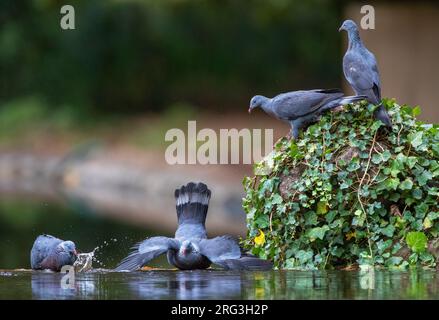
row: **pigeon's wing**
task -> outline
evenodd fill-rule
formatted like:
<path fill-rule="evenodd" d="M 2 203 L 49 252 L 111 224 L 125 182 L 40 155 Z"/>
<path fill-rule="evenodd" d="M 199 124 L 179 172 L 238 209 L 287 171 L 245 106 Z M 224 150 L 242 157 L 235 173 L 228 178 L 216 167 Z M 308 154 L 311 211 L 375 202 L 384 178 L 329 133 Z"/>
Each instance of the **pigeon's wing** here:
<path fill-rule="evenodd" d="M 375 85 L 379 89 L 380 84 L 378 70 L 376 64 L 372 61 L 367 61 L 371 59 L 364 59 L 362 56 L 355 52 L 347 52 L 343 60 L 343 70 L 346 78 L 357 94 L 361 94 L 361 93 L 374 88 Z"/>
<path fill-rule="evenodd" d="M 231 236 L 225 235 L 226 236 L 221 236 L 210 239 L 204 239 L 199 242 L 200 253 L 205 256 L 211 261 L 215 263 L 218 261 L 229 259 L 237 259 L 241 257 L 241 249 L 236 240 L 236 239 Z"/>
<path fill-rule="evenodd" d="M 127 257 L 122 260 L 115 270 L 118 271 L 126 270 L 133 271 L 139 269 L 150 261 L 162 254 L 166 253 L 169 250 L 178 250 L 180 245 L 179 241 L 175 239 L 170 238 L 166 237 L 152 237 L 141 242 L 135 245 L 132 249 L 133 251 Z"/>
<path fill-rule="evenodd" d="M 272 263 L 268 261 L 260 259 L 252 255 L 243 253 L 235 238 L 229 236 L 222 236 L 211 239 L 204 239 L 199 242 L 200 253 L 208 258 L 213 263 L 227 270 L 268 270 L 272 268 Z"/>
<path fill-rule="evenodd" d="M 273 98 L 272 101 L 273 110 L 280 119 L 289 120 L 293 120 L 315 112 L 329 101 L 343 96 L 343 93 L 338 89 L 316 89 L 314 90 L 307 90 L 297 91 L 281 94 Z"/>
<path fill-rule="evenodd" d="M 63 240 L 57 238 L 50 235 L 43 234 L 37 237 L 35 241 L 31 250 L 31 269 L 38 269 L 43 268 L 42 263 L 46 258 L 52 254 L 57 245 L 63 241 Z"/>

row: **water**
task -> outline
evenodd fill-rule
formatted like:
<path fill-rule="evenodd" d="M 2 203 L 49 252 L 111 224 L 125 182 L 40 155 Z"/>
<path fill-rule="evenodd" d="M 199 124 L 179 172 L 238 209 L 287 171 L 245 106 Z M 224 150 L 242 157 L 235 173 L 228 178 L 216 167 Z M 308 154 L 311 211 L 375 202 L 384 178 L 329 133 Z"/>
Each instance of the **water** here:
<path fill-rule="evenodd" d="M 76 274 L 74 289 L 62 289 L 60 283 L 63 274 L 40 271 L 13 271 L 0 271 L 0 299 L 439 299 L 439 276 L 437 272 L 422 270 L 407 272 L 376 271 L 371 273 L 365 273 L 354 271 L 330 271 L 326 272 L 310 271 L 234 272 L 213 270 L 191 271 L 159 270 L 125 273 L 118 273 L 105 270 L 97 270 Z"/>

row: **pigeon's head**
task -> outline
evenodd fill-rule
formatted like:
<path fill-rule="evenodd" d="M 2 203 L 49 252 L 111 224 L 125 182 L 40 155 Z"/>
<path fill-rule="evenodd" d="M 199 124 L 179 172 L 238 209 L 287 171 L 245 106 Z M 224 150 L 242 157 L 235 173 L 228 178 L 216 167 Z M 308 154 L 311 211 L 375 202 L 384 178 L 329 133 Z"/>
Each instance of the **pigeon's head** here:
<path fill-rule="evenodd" d="M 339 29 L 339 31 L 343 31 L 342 30 L 349 32 L 358 31 L 358 28 L 356 24 L 353 20 L 345 20 Z"/>
<path fill-rule="evenodd" d="M 256 95 L 251 99 L 248 111 L 250 114 L 251 112 L 254 108 L 260 107 L 269 99 L 265 97 L 260 95 Z"/>
<path fill-rule="evenodd" d="M 189 254 L 198 252 L 199 250 L 198 246 L 187 240 L 183 241 L 179 251 L 180 251 L 180 254 L 184 256 L 189 255 Z"/>
<path fill-rule="evenodd" d="M 59 252 L 66 254 L 71 257 L 74 258 L 76 258 L 78 254 L 74 242 L 70 241 L 64 241 L 60 243 L 57 248 Z"/>

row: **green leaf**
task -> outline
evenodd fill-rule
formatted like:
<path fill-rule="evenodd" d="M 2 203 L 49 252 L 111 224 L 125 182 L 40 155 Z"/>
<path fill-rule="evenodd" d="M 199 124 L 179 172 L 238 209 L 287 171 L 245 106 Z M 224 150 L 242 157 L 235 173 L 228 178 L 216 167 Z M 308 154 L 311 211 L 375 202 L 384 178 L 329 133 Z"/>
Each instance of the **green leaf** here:
<path fill-rule="evenodd" d="M 423 195 L 422 190 L 419 188 L 417 188 L 412 191 L 412 195 L 415 199 L 419 200 L 422 199 Z"/>
<path fill-rule="evenodd" d="M 395 229 L 395 227 L 391 224 L 390 224 L 386 227 L 381 229 L 381 233 L 389 237 L 392 237 L 394 233 Z"/>
<path fill-rule="evenodd" d="M 315 241 L 317 239 L 323 240 L 324 237 L 326 232 L 329 230 L 329 226 L 325 225 L 322 227 L 318 227 L 310 229 L 310 230 L 308 233 L 308 237 L 309 237 L 311 242 Z"/>
<path fill-rule="evenodd" d="M 283 202 L 283 198 L 278 194 L 274 194 L 272 198 L 272 203 L 275 204 L 281 204 Z"/>
<path fill-rule="evenodd" d="M 400 183 L 399 179 L 397 178 L 389 178 L 385 181 L 385 185 L 387 189 L 392 190 L 396 190 L 398 187 Z"/>
<path fill-rule="evenodd" d="M 427 182 L 433 178 L 433 177 L 430 171 L 426 170 L 425 170 L 420 174 L 422 175 L 417 176 L 417 180 L 420 186 L 424 186 Z"/>
<path fill-rule="evenodd" d="M 422 232 L 409 232 L 406 237 L 406 242 L 407 244 L 414 253 L 421 253 L 425 251 L 426 250 L 427 242 L 427 236 Z"/>
<path fill-rule="evenodd" d="M 406 162 L 407 166 L 411 169 L 414 167 L 417 162 L 417 157 L 411 156 L 409 157 L 407 157 Z"/>
<path fill-rule="evenodd" d="M 415 117 L 421 114 L 421 108 L 419 106 L 415 106 L 412 110 L 412 112 L 411 112 L 414 117 Z"/>
<path fill-rule="evenodd" d="M 411 144 L 414 148 L 416 148 L 422 144 L 423 131 L 418 131 L 418 132 L 412 133 L 408 135 L 408 139 Z"/>
<path fill-rule="evenodd" d="M 430 218 L 428 216 L 424 219 L 423 226 L 424 229 L 428 229 L 432 227 L 433 225 L 433 224 Z"/>
<path fill-rule="evenodd" d="M 413 186 L 413 183 L 411 179 L 407 178 L 404 181 L 399 184 L 399 188 L 402 190 L 411 190 Z"/>
<path fill-rule="evenodd" d="M 300 250 L 296 253 L 295 257 L 299 260 L 301 264 L 304 264 L 309 261 L 313 258 L 313 251 L 310 251 Z"/>
<path fill-rule="evenodd" d="M 263 229 L 269 226 L 269 220 L 268 216 L 264 215 L 262 215 L 257 218 L 255 222 L 258 227 Z"/>
<path fill-rule="evenodd" d="M 317 204 L 317 214 L 321 214 L 319 215 L 326 214 L 328 211 L 328 202 L 326 201 L 319 201 Z"/>
<path fill-rule="evenodd" d="M 302 159 L 303 157 L 302 153 L 300 152 L 299 148 L 296 143 L 292 142 L 290 146 L 290 156 L 294 159 Z"/>
<path fill-rule="evenodd" d="M 372 132 L 374 132 L 380 128 L 383 124 L 381 121 L 374 121 L 374 122 L 371 127 Z"/>
<path fill-rule="evenodd" d="M 389 150 L 385 150 L 382 154 L 381 156 L 382 156 L 384 162 L 386 162 L 391 158 L 391 154 Z"/>

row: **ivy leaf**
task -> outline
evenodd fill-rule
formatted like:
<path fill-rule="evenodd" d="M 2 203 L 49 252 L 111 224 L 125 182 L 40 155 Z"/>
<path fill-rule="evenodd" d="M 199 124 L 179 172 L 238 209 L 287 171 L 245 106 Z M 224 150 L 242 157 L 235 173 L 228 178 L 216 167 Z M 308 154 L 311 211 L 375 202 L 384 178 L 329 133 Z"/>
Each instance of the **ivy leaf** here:
<path fill-rule="evenodd" d="M 391 158 L 391 154 L 389 150 L 385 150 L 382 154 L 383 161 L 386 162 Z"/>
<path fill-rule="evenodd" d="M 413 183 L 411 179 L 407 178 L 402 182 L 400 183 L 399 188 L 402 190 L 411 190 L 413 186 Z"/>
<path fill-rule="evenodd" d="M 423 225 L 424 229 L 428 229 L 432 227 L 433 225 L 433 223 L 429 217 L 427 216 L 424 220 Z"/>
<path fill-rule="evenodd" d="M 390 178 L 385 181 L 385 185 L 387 189 L 395 190 L 397 189 L 400 182 L 398 178 Z"/>
<path fill-rule="evenodd" d="M 383 228 L 380 230 L 382 234 L 387 235 L 385 236 L 392 237 L 393 235 L 395 230 L 395 226 L 394 228 L 393 224 L 389 224 L 387 227 Z"/>
<path fill-rule="evenodd" d="M 371 161 L 375 164 L 378 164 L 383 161 L 382 156 L 379 154 L 374 154 L 372 157 Z"/>
<path fill-rule="evenodd" d="M 317 238 L 321 240 L 323 240 L 324 237 L 326 232 L 330 229 L 329 228 L 327 225 L 322 226 L 324 227 L 319 227 L 313 228 L 309 231 L 308 236 L 309 237 L 311 242 L 315 241 Z"/>
<path fill-rule="evenodd" d="M 422 144 L 423 131 L 418 131 L 418 132 L 412 133 L 408 135 L 408 139 L 411 144 L 414 148 L 416 148 Z"/>
<path fill-rule="evenodd" d="M 417 116 L 421 114 L 421 110 L 420 106 L 415 106 L 412 110 L 412 116 L 416 117 Z"/>
<path fill-rule="evenodd" d="M 407 157 L 406 162 L 407 166 L 411 169 L 414 167 L 417 162 L 417 157 L 411 156 L 409 157 Z"/>
<path fill-rule="evenodd" d="M 406 237 L 406 242 L 407 244 L 414 253 L 421 253 L 425 251 L 426 249 L 427 243 L 427 239 L 426 235 L 422 232 L 409 232 Z"/>
<path fill-rule="evenodd" d="M 372 132 L 374 132 L 380 128 L 383 124 L 381 121 L 374 121 L 374 122 L 371 127 Z"/>
<path fill-rule="evenodd" d="M 313 258 L 313 252 L 311 251 L 300 250 L 295 254 L 296 258 L 301 262 L 299 263 L 304 264 L 309 261 Z"/>
<path fill-rule="evenodd" d="M 418 177 L 417 175 L 417 180 L 420 186 L 424 186 L 428 181 L 432 179 L 432 175 L 430 171 L 426 170 L 424 170 Z"/>
<path fill-rule="evenodd" d="M 327 201 L 319 201 L 317 204 L 317 214 L 318 214 L 322 215 L 327 213 L 328 211 L 328 205 Z"/>
<path fill-rule="evenodd" d="M 283 202 L 283 198 L 278 194 L 274 194 L 272 198 L 272 203 L 274 204 L 278 204 L 278 205 L 282 203 Z"/>
<path fill-rule="evenodd" d="M 303 157 L 302 153 L 300 152 L 299 148 L 296 143 L 292 142 L 290 146 L 290 154 L 291 158 L 296 159 L 302 159 Z"/>
<path fill-rule="evenodd" d="M 269 218 L 265 215 L 261 215 L 263 216 L 258 217 L 255 222 L 257 226 L 259 226 L 261 228 L 265 228 L 269 226 Z"/>

